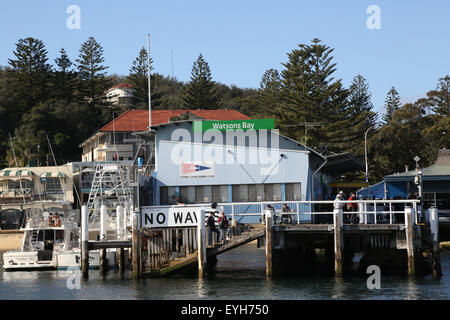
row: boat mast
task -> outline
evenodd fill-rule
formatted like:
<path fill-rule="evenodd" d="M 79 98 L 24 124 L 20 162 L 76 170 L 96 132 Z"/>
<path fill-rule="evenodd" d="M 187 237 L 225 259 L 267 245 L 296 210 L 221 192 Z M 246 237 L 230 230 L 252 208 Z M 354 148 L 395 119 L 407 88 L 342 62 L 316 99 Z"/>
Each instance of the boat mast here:
<path fill-rule="evenodd" d="M 151 70 L 150 61 L 150 34 L 147 35 L 148 41 L 148 50 L 147 54 L 148 80 L 148 98 L 149 120 L 149 124 L 148 129 L 150 132 L 151 128 L 151 85 L 151 77 L 150 68 Z"/>
<path fill-rule="evenodd" d="M 9 134 L 9 138 L 10 140 L 11 146 L 13 153 L 16 169 L 18 169 L 18 165 L 16 156 L 12 139 L 10 133 L 7 134 Z M 26 203 L 25 196 L 22 185 L 22 181 L 19 175 L 19 183 L 21 192 L 23 199 L 24 204 Z"/>

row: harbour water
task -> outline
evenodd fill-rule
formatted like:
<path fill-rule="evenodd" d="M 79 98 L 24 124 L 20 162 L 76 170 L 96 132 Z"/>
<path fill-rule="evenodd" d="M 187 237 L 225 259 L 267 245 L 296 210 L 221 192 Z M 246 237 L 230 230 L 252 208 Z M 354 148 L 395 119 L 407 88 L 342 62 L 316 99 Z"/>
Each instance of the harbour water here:
<path fill-rule="evenodd" d="M 339 280 L 329 276 L 308 276 L 265 279 L 265 248 L 257 248 L 255 244 L 250 244 L 218 256 L 215 273 L 202 280 L 192 276 L 179 275 L 175 277 L 155 279 L 133 280 L 128 271 L 122 276 L 112 269 L 104 278 L 100 276 L 98 270 L 91 270 L 89 281 L 81 281 L 78 289 L 74 280 L 76 275 L 74 271 L 0 272 L 0 299 L 23 299 L 27 300 L 40 299 L 153 299 L 225 299 L 240 300 L 253 299 L 276 300 L 359 299 L 363 300 L 370 299 L 420 299 L 433 300 L 450 299 L 450 252 L 441 253 L 443 277 L 439 280 L 434 280 L 432 276 L 411 280 L 406 277 L 381 275 L 381 289 L 367 289 L 367 277 L 345 277 Z"/>

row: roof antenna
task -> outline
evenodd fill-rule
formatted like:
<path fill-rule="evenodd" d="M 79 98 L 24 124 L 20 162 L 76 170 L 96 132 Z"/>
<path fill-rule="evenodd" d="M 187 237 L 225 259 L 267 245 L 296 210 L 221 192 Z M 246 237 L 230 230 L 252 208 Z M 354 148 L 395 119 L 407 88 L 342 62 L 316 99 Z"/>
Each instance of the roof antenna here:
<path fill-rule="evenodd" d="M 172 82 L 174 80 L 173 65 L 173 49 L 171 49 L 171 60 L 172 74 L 172 80 L 171 78 Z"/>

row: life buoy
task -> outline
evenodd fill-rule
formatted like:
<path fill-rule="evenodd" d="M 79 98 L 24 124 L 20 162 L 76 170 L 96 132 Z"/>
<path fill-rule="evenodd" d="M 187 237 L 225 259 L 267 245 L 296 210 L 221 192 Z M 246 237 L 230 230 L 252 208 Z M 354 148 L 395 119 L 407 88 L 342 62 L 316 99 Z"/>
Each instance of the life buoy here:
<path fill-rule="evenodd" d="M 54 219 L 51 215 L 49 218 L 49 225 L 50 227 L 54 227 Z"/>
<path fill-rule="evenodd" d="M 56 217 L 54 220 L 54 226 L 57 227 L 61 227 L 61 222 L 59 218 L 60 217 Z"/>

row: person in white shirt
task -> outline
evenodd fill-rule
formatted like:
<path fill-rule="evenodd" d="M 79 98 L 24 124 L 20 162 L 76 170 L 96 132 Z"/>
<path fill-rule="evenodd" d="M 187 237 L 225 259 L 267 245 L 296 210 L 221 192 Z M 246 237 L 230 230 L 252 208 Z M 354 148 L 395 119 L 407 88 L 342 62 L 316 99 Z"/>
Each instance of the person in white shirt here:
<path fill-rule="evenodd" d="M 336 197 L 334 204 L 334 208 L 343 208 L 343 203 L 341 202 L 344 198 L 344 196 L 343 191 L 340 191 L 338 195 Z"/>

